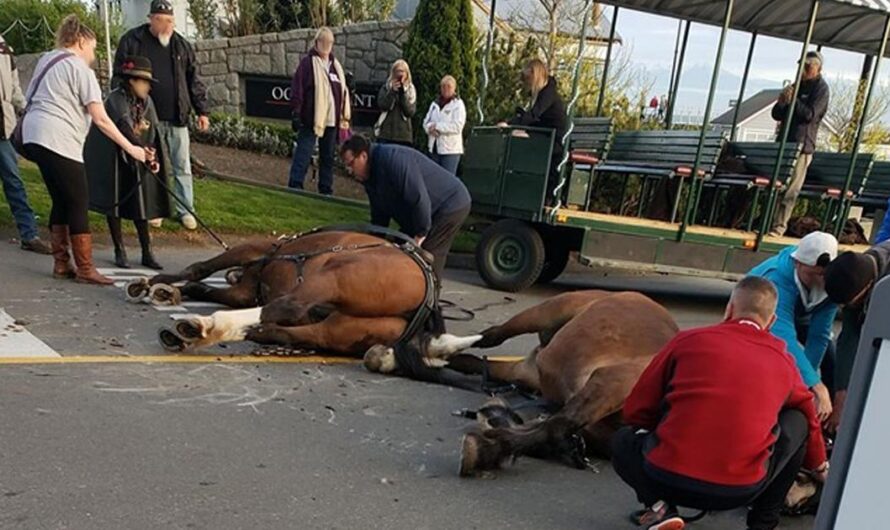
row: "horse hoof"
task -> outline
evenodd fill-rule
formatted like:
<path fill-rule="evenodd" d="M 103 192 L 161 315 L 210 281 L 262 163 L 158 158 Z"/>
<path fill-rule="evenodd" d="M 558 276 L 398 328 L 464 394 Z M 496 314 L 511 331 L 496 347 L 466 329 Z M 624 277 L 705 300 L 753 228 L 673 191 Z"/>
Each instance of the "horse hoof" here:
<path fill-rule="evenodd" d="M 126 286 L 125 291 L 127 301 L 133 303 L 143 303 L 150 289 L 148 278 L 140 278 L 129 282 Z"/>
<path fill-rule="evenodd" d="M 478 471 L 477 467 L 479 458 L 479 454 L 480 436 L 475 433 L 468 433 L 463 436 L 461 444 L 461 449 L 459 467 L 459 477 L 473 477 L 477 475 Z"/>
<path fill-rule="evenodd" d="M 227 283 L 231 286 L 238 284 L 243 276 L 243 268 L 237 267 L 228 270 L 225 274 L 225 279 Z"/>
<path fill-rule="evenodd" d="M 176 287 L 164 284 L 156 284 L 149 289 L 148 296 L 153 305 L 165 306 L 166 305 L 173 306 L 180 305 L 182 300 L 180 290 Z"/>
<path fill-rule="evenodd" d="M 392 373 L 396 370 L 397 366 L 393 348 L 382 345 L 375 345 L 368 349 L 365 354 L 363 359 L 363 363 L 366 369 L 371 372 L 376 373 L 388 374 Z"/>
<path fill-rule="evenodd" d="M 179 353 L 185 350 L 187 345 L 184 340 L 171 330 L 164 328 L 159 331 L 159 342 L 166 351 L 175 353 Z"/>
<path fill-rule="evenodd" d="M 203 336 L 203 332 L 201 324 L 197 321 L 184 319 L 177 321 L 174 327 L 175 332 L 183 341 L 191 341 L 201 339 Z"/>

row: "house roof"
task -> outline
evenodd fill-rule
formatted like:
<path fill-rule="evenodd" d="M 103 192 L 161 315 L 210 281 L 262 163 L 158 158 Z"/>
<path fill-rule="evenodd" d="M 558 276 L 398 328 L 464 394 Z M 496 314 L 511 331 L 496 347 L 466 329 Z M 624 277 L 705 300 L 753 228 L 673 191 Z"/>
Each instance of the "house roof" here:
<path fill-rule="evenodd" d="M 500 31 L 507 32 L 518 30 L 538 33 L 548 31 L 543 13 L 537 0 L 496 0 L 496 26 Z M 594 41 L 607 42 L 611 27 L 611 22 L 605 16 L 601 16 L 598 24 L 594 27 L 588 27 L 588 41 Z M 420 0 L 398 0 L 392 17 L 396 19 L 407 20 L 413 17 Z M 487 28 L 489 21 L 491 0 L 472 0 L 474 7 L 474 15 L 478 25 Z M 562 35 L 576 36 L 580 34 L 580 19 L 567 13 L 559 22 L 559 30 Z M 528 14 L 539 10 L 543 16 L 525 18 L 519 14 Z M 615 41 L 620 43 L 621 39 L 616 31 Z"/>
<path fill-rule="evenodd" d="M 739 109 L 738 123 L 741 123 L 768 107 L 772 106 L 780 94 L 783 89 L 766 89 L 741 102 Z M 735 107 L 733 107 L 711 121 L 712 125 L 726 125 L 731 126 L 733 119 Z"/>

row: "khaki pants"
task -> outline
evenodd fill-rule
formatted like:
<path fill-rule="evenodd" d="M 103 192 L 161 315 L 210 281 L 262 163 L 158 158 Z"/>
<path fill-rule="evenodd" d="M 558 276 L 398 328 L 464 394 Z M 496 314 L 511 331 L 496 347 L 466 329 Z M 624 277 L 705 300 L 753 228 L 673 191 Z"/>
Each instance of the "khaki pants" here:
<path fill-rule="evenodd" d="M 789 221 L 791 217 L 798 197 L 805 180 L 808 168 L 813 158 L 813 154 L 800 154 L 796 164 L 792 178 L 783 197 L 778 205 L 774 216 L 771 234 L 776 233 L 780 235 L 784 235 Z"/>

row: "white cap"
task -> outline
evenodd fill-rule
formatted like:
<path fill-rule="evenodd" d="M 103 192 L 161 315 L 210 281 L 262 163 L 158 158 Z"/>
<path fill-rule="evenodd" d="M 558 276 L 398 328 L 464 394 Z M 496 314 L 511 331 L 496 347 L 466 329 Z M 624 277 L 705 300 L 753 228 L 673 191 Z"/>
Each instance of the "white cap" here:
<path fill-rule="evenodd" d="M 803 264 L 811 266 L 824 266 L 837 257 L 838 249 L 838 243 L 835 237 L 828 233 L 817 231 L 808 234 L 802 238 L 798 246 L 791 255 L 795 260 Z M 827 258 L 822 257 L 827 254 Z"/>

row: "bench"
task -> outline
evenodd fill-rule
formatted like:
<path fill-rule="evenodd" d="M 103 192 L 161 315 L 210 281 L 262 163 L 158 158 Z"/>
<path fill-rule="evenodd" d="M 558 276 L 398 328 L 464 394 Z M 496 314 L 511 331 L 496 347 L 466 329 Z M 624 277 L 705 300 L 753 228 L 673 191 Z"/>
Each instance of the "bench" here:
<path fill-rule="evenodd" d="M 875 161 L 862 188 L 853 199 L 853 204 L 861 206 L 883 208 L 887 203 L 890 198 L 890 161 Z"/>
<path fill-rule="evenodd" d="M 721 192 L 735 188 L 754 189 L 753 200 L 746 206 L 748 210 L 746 230 L 751 231 L 761 192 L 769 187 L 781 146 L 780 142 L 728 142 L 715 176 L 703 184 L 714 189 L 714 196 L 710 203 L 707 225 L 713 224 Z M 794 142 L 787 142 L 783 151 L 775 186 L 777 190 L 782 190 L 792 177 L 801 148 L 801 144 Z M 723 170 L 720 166 L 730 166 Z"/>
<path fill-rule="evenodd" d="M 587 209 L 589 207 L 590 187 L 593 177 L 593 168 L 606 158 L 612 140 L 613 128 L 613 119 L 606 117 L 575 118 L 574 127 L 569 137 L 568 145 L 569 157 L 569 167 L 567 172 L 568 186 L 566 201 L 568 207 Z"/>
<path fill-rule="evenodd" d="M 848 153 L 816 152 L 808 169 L 806 179 L 800 194 L 802 197 L 823 199 L 828 201 L 828 206 L 822 219 L 822 226 L 827 226 L 828 220 L 835 216 L 843 216 L 846 211 L 846 207 L 854 198 L 865 182 L 874 162 L 874 154 L 861 153 L 857 155 L 850 186 L 846 196 L 842 196 L 852 155 Z"/>
<path fill-rule="evenodd" d="M 648 190 L 650 180 L 658 180 L 679 178 L 680 182 L 671 212 L 670 221 L 675 222 L 680 203 L 683 179 L 691 177 L 700 137 L 700 131 L 641 131 L 617 133 L 614 137 L 606 160 L 593 168 L 598 181 L 599 175 L 608 173 L 624 175 L 624 191 L 620 200 L 623 204 L 627 185 L 627 178 L 631 175 L 637 175 L 643 179 L 638 216 L 642 216 L 643 206 L 652 190 Z M 724 133 L 717 131 L 706 132 L 696 177 L 702 179 L 710 177 L 714 172 L 725 141 Z"/>

